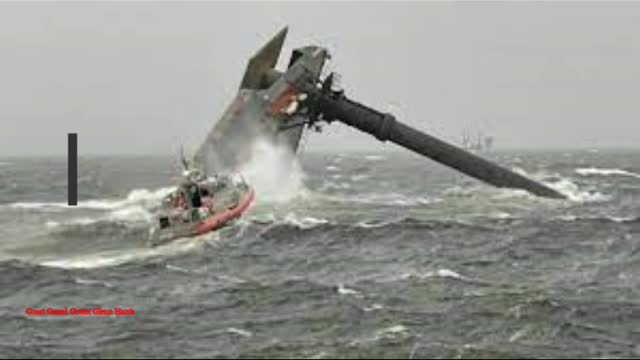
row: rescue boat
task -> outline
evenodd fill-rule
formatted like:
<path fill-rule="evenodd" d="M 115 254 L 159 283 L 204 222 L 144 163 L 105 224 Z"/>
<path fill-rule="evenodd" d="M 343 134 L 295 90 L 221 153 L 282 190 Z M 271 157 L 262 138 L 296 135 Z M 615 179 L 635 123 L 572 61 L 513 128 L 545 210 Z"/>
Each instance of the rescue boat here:
<path fill-rule="evenodd" d="M 231 223 L 242 216 L 251 206 L 255 198 L 254 190 L 244 181 L 225 176 L 218 176 L 201 181 L 183 184 L 164 198 L 160 207 L 157 211 L 150 229 L 148 244 L 153 247 L 180 238 L 198 236 L 217 230 Z"/>

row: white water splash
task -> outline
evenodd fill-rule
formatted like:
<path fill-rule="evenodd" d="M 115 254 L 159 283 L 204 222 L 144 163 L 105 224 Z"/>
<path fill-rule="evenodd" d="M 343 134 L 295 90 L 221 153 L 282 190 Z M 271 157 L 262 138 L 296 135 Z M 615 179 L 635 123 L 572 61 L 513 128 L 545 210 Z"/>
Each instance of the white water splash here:
<path fill-rule="evenodd" d="M 137 222 L 148 222 L 152 220 L 153 216 L 149 211 L 142 206 L 137 205 L 115 210 L 109 214 L 106 218 L 106 220 L 116 221 Z"/>
<path fill-rule="evenodd" d="M 602 193 L 597 191 L 592 191 L 581 189 L 575 182 L 568 178 L 562 177 L 558 174 L 552 174 L 544 172 L 538 172 L 533 174 L 529 174 L 522 168 L 515 167 L 511 169 L 517 173 L 528 178 L 538 181 L 566 196 L 569 201 L 584 203 L 587 202 L 603 202 L 611 200 L 611 196 Z M 522 198 L 534 200 L 541 200 L 541 198 L 521 189 L 497 188 L 491 188 L 484 186 L 470 186 L 466 187 L 454 186 L 445 190 L 442 194 L 450 196 L 459 196 L 470 197 L 477 194 L 488 193 L 494 197 L 499 199 L 512 198 Z M 549 182 L 549 178 L 555 179 Z"/>
<path fill-rule="evenodd" d="M 603 202 L 611 200 L 611 196 L 603 194 L 599 192 L 595 191 L 587 191 L 581 190 L 577 184 L 568 179 L 564 179 L 551 183 L 547 183 L 547 185 L 563 194 L 563 195 L 567 196 L 569 200 L 582 203 L 587 202 Z"/>
<path fill-rule="evenodd" d="M 277 146 L 263 140 L 253 143 L 251 161 L 240 168 L 239 171 L 248 181 L 251 186 L 256 190 L 256 197 L 258 202 L 273 202 L 277 203 L 286 202 L 300 196 L 305 196 L 308 192 L 304 185 L 304 174 L 294 154 L 287 148 L 283 146 Z"/>
<path fill-rule="evenodd" d="M 583 203 L 588 202 L 602 202 L 609 201 L 611 197 L 596 191 L 589 191 L 581 189 L 575 182 L 568 178 L 563 177 L 558 174 L 551 174 L 543 171 L 533 174 L 529 174 L 525 171 L 521 169 L 522 175 L 541 182 L 551 188 L 566 196 L 570 201 Z M 545 179 L 551 178 L 558 179 L 553 181 L 545 181 Z M 524 192 L 530 196 L 534 196 L 526 192 Z M 523 191 L 521 190 L 510 190 L 513 191 Z"/>

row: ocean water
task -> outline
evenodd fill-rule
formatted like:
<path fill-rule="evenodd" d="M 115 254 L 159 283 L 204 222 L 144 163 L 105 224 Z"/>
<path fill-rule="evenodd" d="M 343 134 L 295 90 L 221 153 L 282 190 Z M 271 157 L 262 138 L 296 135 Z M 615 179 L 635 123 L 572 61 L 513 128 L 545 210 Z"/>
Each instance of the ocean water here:
<path fill-rule="evenodd" d="M 265 175 L 275 167 L 267 161 L 253 166 L 248 172 L 257 189 L 257 201 L 243 219 L 217 233 L 179 240 L 157 248 L 147 248 L 145 242 L 152 215 L 149 209 L 172 188 L 178 170 L 175 159 L 159 157 L 88 157 L 79 161 L 79 207 L 66 206 L 66 160 L 62 158 L 0 158 L 0 357 L 84 358 L 88 357 L 311 358 L 509 358 L 520 357 L 640 358 L 640 151 L 495 152 L 487 157 L 556 188 L 569 197 L 562 201 L 536 198 L 520 191 L 492 188 L 407 152 L 369 153 L 304 153 L 293 168 L 277 166 L 278 176 Z M 29 316 L 26 309 L 66 309 L 134 309 L 134 316 Z"/>

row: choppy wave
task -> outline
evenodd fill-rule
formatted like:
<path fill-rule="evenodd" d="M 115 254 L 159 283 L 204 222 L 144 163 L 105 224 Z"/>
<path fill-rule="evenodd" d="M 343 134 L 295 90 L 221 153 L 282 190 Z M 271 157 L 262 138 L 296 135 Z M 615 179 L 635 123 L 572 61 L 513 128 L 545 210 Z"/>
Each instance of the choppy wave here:
<path fill-rule="evenodd" d="M 343 284 L 339 284 L 337 288 L 337 292 L 341 295 L 353 296 L 357 296 L 355 297 L 361 296 L 361 293 L 358 291 L 357 290 L 345 287 Z"/>
<path fill-rule="evenodd" d="M 527 177 L 541 182 L 564 195 L 571 201 L 580 203 L 597 202 L 605 202 L 611 200 L 611 196 L 595 190 L 587 190 L 582 188 L 570 178 L 563 177 L 558 174 L 553 174 L 542 171 L 534 174 L 527 173 L 524 169 L 516 167 L 511 170 Z M 524 190 L 518 189 L 496 189 L 488 187 L 474 186 L 467 187 L 455 186 L 444 191 L 444 195 L 465 196 L 469 196 L 484 192 L 492 193 L 494 197 L 499 198 L 519 198 L 539 199 L 538 197 Z"/>
<path fill-rule="evenodd" d="M 434 171 L 429 178 L 418 182 L 425 168 L 392 161 L 368 162 L 359 154 L 343 158 L 339 180 L 332 179 L 324 155 L 304 167 L 319 178 L 309 180 L 310 197 L 259 207 L 238 223 L 203 239 L 180 239 L 157 248 L 143 247 L 146 228 L 142 223 L 150 210 L 145 200 L 125 202 L 132 195 L 124 192 L 120 199 L 94 194 L 106 202 L 99 211 L 58 209 L 52 214 L 32 205 L 36 212 L 0 208 L 0 258 L 12 256 L 21 262 L 0 262 L 9 296 L 4 317 L 9 342 L 19 344 L 20 334 L 11 335 L 11 320 L 29 306 L 79 306 L 86 303 L 104 306 L 131 306 L 143 312 L 150 304 L 159 309 L 179 309 L 177 316 L 158 313 L 148 328 L 137 329 L 154 337 L 137 339 L 143 356 L 197 357 L 205 353 L 221 357 L 313 357 L 365 357 L 373 353 L 391 357 L 519 357 L 590 357 L 640 354 L 634 341 L 636 325 L 628 315 L 637 311 L 638 278 L 634 276 L 640 249 L 636 236 L 640 218 L 636 180 L 628 176 L 580 175 L 575 168 L 592 166 L 588 160 L 570 159 L 558 164 L 554 156 L 523 160 L 519 166 L 535 170 L 532 177 L 573 194 L 570 201 L 544 200 L 520 191 L 503 190 L 470 181 L 452 191 L 451 176 Z M 71 356 L 102 357 L 106 354 L 127 352 L 128 340 L 138 334 L 124 334 L 116 327 L 93 326 L 83 319 L 69 333 L 83 342 L 69 343 L 67 333 L 55 332 L 56 322 L 44 321 L 42 346 L 9 348 L 11 355 L 60 352 Z M 158 324 L 191 329 L 197 333 L 192 347 L 157 347 L 175 334 L 156 332 Z M 144 180 L 163 181 L 145 172 L 110 182 L 118 174 L 104 173 L 104 189 L 131 189 Z M 350 190 L 321 192 L 323 180 L 351 182 Z M 381 179 L 359 179 L 362 164 L 380 167 Z M 25 200 L 4 187 L 5 203 Z M 106 339 L 95 349 L 85 349 L 92 339 Z M 640 169 L 637 162 L 605 167 Z M 186 298 L 203 304 L 199 307 L 184 307 Z M 31 192 L 27 200 L 48 201 Z M 348 324 L 324 331 L 326 324 Z M 604 164 L 621 164 L 623 159 L 609 161 Z M 600 202 L 610 192 L 613 200 Z M 41 185 L 34 176 L 34 190 Z M 140 305 L 142 297 L 152 302 Z M 440 190 L 449 188 L 447 197 Z"/>
<path fill-rule="evenodd" d="M 541 171 L 531 174 L 527 173 L 524 169 L 516 168 L 517 172 L 522 175 L 536 180 L 541 182 L 566 196 L 570 201 L 583 203 L 588 202 L 603 202 L 611 200 L 611 196 L 607 195 L 595 190 L 586 190 L 581 188 L 576 182 L 569 178 L 561 176 L 560 174 Z M 513 195 L 524 196 L 532 196 L 528 192 L 521 190 L 513 190 Z"/>
<path fill-rule="evenodd" d="M 228 333 L 238 335 L 245 337 L 250 337 L 254 335 L 249 331 L 247 330 L 230 327 L 225 330 Z"/>
<path fill-rule="evenodd" d="M 325 181 L 322 186 L 318 189 L 318 191 L 322 192 L 330 190 L 343 190 L 350 189 L 352 185 L 347 182 L 341 182 Z"/>
<path fill-rule="evenodd" d="M 425 279 L 437 277 L 442 278 L 448 278 L 460 280 L 469 280 L 469 278 L 462 275 L 454 271 L 447 269 L 439 269 L 435 271 L 430 271 L 426 273 L 421 274 L 409 273 L 405 273 L 400 277 L 404 279 L 413 278 Z"/>
<path fill-rule="evenodd" d="M 97 199 L 78 202 L 78 206 L 70 206 L 66 203 L 58 202 L 18 202 L 5 205 L 11 208 L 20 209 L 69 209 L 78 208 L 100 210 L 112 210 L 121 209 L 132 205 L 148 203 L 158 201 L 175 189 L 175 187 L 166 187 L 155 190 L 141 189 L 132 190 L 125 199 Z"/>
<path fill-rule="evenodd" d="M 377 330 L 375 335 L 374 340 L 378 340 L 382 338 L 393 338 L 398 336 L 405 335 L 408 331 L 407 327 L 403 325 L 395 325 L 379 330 Z"/>
<path fill-rule="evenodd" d="M 43 266 L 67 269 L 89 269 L 115 266 L 137 261 L 142 261 L 161 256 L 165 257 L 190 251 L 196 247 L 202 245 L 201 238 L 196 238 L 181 239 L 173 241 L 165 245 L 154 248 L 144 248 L 112 251 L 108 251 L 86 255 L 82 255 L 66 258 L 61 258 L 42 261 L 38 264 Z"/>
<path fill-rule="evenodd" d="M 110 288 L 114 286 L 110 283 L 105 281 L 98 280 L 86 279 L 76 278 L 75 281 L 76 283 L 81 285 L 98 286 L 102 286 Z"/>
<path fill-rule="evenodd" d="M 374 228 L 378 228 L 382 227 L 387 226 L 394 223 L 396 221 L 377 221 L 363 220 L 365 221 L 358 222 L 355 226 L 367 229 Z"/>
<path fill-rule="evenodd" d="M 590 202 L 605 202 L 611 200 L 612 196 L 604 194 L 598 191 L 580 189 L 580 187 L 574 182 L 568 179 L 564 178 L 558 181 L 546 183 L 548 185 L 559 192 L 568 197 L 570 201 L 585 203 Z"/>
<path fill-rule="evenodd" d="M 287 224 L 292 225 L 301 229 L 310 229 L 320 225 L 329 224 L 329 220 L 307 216 L 303 217 L 298 217 L 295 213 L 290 213 L 285 216 L 283 223 Z"/>
<path fill-rule="evenodd" d="M 387 229 L 416 230 L 435 230 L 442 229 L 461 228 L 481 230 L 487 230 L 491 228 L 481 222 L 466 222 L 453 220 L 421 219 L 410 217 L 403 217 L 387 220 L 364 220 L 351 223 L 349 222 L 344 223 L 317 218 L 309 217 L 299 217 L 292 214 L 288 214 L 283 221 L 273 218 L 270 220 L 260 220 L 255 223 L 263 225 L 267 224 L 277 226 L 280 234 L 287 233 L 288 230 L 295 232 L 311 230 L 336 231 L 352 231 L 353 227 L 365 230 Z M 506 217 L 499 217 L 498 219 L 502 220 Z"/>
<path fill-rule="evenodd" d="M 601 216 L 582 216 L 578 215 L 565 214 L 556 218 L 562 221 L 574 222 L 575 221 L 595 221 L 610 222 L 622 224 L 635 222 L 640 220 L 640 216 L 609 216 L 605 215 Z"/>
<path fill-rule="evenodd" d="M 45 222 L 45 226 L 49 228 L 56 228 L 66 226 L 86 226 L 98 223 L 99 222 L 150 222 L 153 216 L 152 213 L 143 207 L 138 205 L 135 205 L 114 210 L 105 215 L 96 217 L 83 217 L 73 218 L 67 221 L 58 221 L 50 220 Z"/>
<path fill-rule="evenodd" d="M 342 202 L 358 204 L 394 206 L 406 207 L 422 205 L 428 205 L 444 201 L 440 198 L 424 196 L 414 196 L 406 195 L 394 192 L 388 193 L 380 193 L 364 194 L 356 196 L 332 196 L 328 195 L 322 197 L 328 200 L 338 202 Z"/>
<path fill-rule="evenodd" d="M 376 330 L 372 335 L 358 339 L 354 340 L 350 343 L 351 346 L 364 345 L 364 344 L 378 342 L 384 340 L 392 340 L 398 338 L 403 338 L 409 334 L 408 328 L 403 325 L 398 324 Z"/>
<path fill-rule="evenodd" d="M 71 219 L 71 220 L 63 222 L 55 221 L 50 220 L 45 223 L 45 226 L 51 228 L 68 225 L 87 225 L 92 224 L 100 220 L 93 218 L 85 217 L 81 217 L 79 218 Z"/>
<path fill-rule="evenodd" d="M 147 222 L 151 220 L 153 216 L 145 207 L 139 205 L 135 205 L 118 209 L 111 212 L 107 215 L 106 220 L 119 221 Z"/>

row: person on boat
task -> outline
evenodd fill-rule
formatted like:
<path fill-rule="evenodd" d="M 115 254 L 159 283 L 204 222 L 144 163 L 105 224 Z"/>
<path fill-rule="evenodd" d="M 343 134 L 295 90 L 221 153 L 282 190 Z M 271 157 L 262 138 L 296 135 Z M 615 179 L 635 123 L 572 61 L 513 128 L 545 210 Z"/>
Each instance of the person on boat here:
<path fill-rule="evenodd" d="M 184 192 L 180 191 L 178 191 L 173 197 L 173 207 L 177 209 L 182 209 L 186 210 L 188 207 L 187 201 L 185 199 Z"/>
<path fill-rule="evenodd" d="M 203 177 L 201 173 L 196 169 L 191 169 L 183 172 L 183 179 L 179 186 L 177 193 L 178 197 L 176 203 L 177 207 L 183 208 L 188 214 L 188 218 L 192 221 L 199 221 L 201 217 L 200 214 L 200 209 L 202 206 L 202 200 L 201 191 L 198 183 Z"/>
<path fill-rule="evenodd" d="M 193 208 L 198 208 L 202 207 L 202 200 L 201 191 L 197 183 L 196 183 L 189 185 L 189 192 L 190 196 L 191 204 Z"/>
<path fill-rule="evenodd" d="M 200 192 L 201 194 L 203 207 L 207 208 L 210 212 L 213 210 L 213 194 L 210 193 L 209 188 L 208 190 L 206 186 L 201 186 L 201 190 Z"/>

